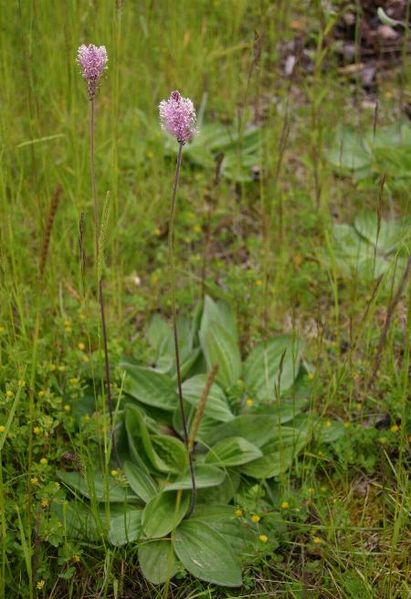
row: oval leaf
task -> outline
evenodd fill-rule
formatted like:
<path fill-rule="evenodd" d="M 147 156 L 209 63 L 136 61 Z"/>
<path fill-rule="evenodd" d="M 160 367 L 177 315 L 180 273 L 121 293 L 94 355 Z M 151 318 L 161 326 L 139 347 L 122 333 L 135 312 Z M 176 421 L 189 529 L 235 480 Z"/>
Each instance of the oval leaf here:
<path fill-rule="evenodd" d="M 167 539 L 150 541 L 141 545 L 138 550 L 139 563 L 144 576 L 148 580 L 153 584 L 162 584 L 168 581 L 176 574 L 178 567 L 171 541 Z"/>
<path fill-rule="evenodd" d="M 198 520 L 194 521 L 186 520 L 177 528 L 173 540 L 173 546 L 176 554 L 189 573 L 205 581 L 222 586 L 235 587 L 241 586 L 242 582 L 241 569 L 230 547 L 224 538 L 206 523 Z"/>
<path fill-rule="evenodd" d="M 113 502 L 136 502 L 138 499 L 128 486 L 123 486 L 116 482 L 110 476 L 107 482 L 103 475 L 98 472 L 90 473 L 86 479 L 81 472 L 70 472 L 58 471 L 59 478 L 72 489 L 87 498 L 96 500 L 100 502 L 106 501 Z"/>
<path fill-rule="evenodd" d="M 110 513 L 110 528 L 108 538 L 111 543 L 116 546 L 121 546 L 127 543 L 136 541 L 140 537 L 142 528 L 141 525 L 142 513 L 142 509 L 136 509 L 125 506 L 118 506 L 119 509 Z"/>
<path fill-rule="evenodd" d="M 211 387 L 208 395 L 204 412 L 204 416 L 218 421 L 225 422 L 233 419 L 234 417 L 229 407 L 228 402 L 223 391 L 215 382 Z M 183 394 L 184 400 L 194 407 L 198 407 L 202 394 L 207 383 L 207 375 L 203 374 L 199 374 L 185 381 L 183 385 Z"/>
<path fill-rule="evenodd" d="M 124 364 L 127 374 L 124 386 L 124 391 L 142 403 L 152 406 L 171 411 L 177 407 L 178 403 L 178 398 L 173 380 L 165 374 L 146 368 Z"/>
<path fill-rule="evenodd" d="M 210 450 L 206 457 L 206 462 L 213 463 L 223 466 L 235 466 L 247 463 L 256 459 L 263 455 L 259 448 L 242 437 L 233 437 L 222 440 L 213 447 Z"/>
<path fill-rule="evenodd" d="M 150 538 L 160 538 L 168 534 L 177 527 L 187 512 L 190 499 L 189 494 L 182 494 L 178 492 L 163 492 L 151 500 L 144 509 L 142 520 L 143 530 L 146 536 Z"/>
<path fill-rule="evenodd" d="M 148 473 L 130 461 L 125 461 L 123 465 L 123 470 L 131 488 L 136 494 L 139 497 L 146 503 L 147 503 L 158 494 L 158 490 L 154 481 Z"/>
<path fill-rule="evenodd" d="M 206 464 L 199 464 L 195 469 L 195 483 L 197 489 L 219 486 L 223 481 L 226 475 L 225 472 L 215 466 Z M 181 490 L 192 490 L 192 482 L 190 474 L 189 472 L 181 478 L 173 482 L 165 487 L 164 491 Z"/>
<path fill-rule="evenodd" d="M 293 336 L 285 335 L 260 344 L 256 346 L 248 357 L 244 364 L 244 379 L 251 392 L 260 400 L 275 400 L 278 394 L 290 388 L 297 377 L 301 362 L 301 342 Z"/>

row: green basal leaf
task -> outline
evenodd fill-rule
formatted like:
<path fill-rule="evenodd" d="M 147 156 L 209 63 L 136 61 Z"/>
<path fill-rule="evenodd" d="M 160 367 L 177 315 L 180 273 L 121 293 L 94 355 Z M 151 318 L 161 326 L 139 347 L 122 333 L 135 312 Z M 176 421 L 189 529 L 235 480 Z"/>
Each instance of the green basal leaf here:
<path fill-rule="evenodd" d="M 177 439 L 164 435 L 150 435 L 146 426 L 142 412 L 135 405 L 127 405 L 125 412 L 125 420 L 130 450 L 134 460 L 138 464 L 143 462 L 150 467 L 161 472 L 168 473 L 173 472 L 178 473 L 186 470 L 187 460 L 187 453 L 184 445 Z"/>
<path fill-rule="evenodd" d="M 222 389 L 215 383 L 211 387 L 207 399 L 206 406 L 204 412 L 204 416 L 219 421 L 225 422 L 235 418 L 231 411 L 224 393 Z M 187 380 L 183 384 L 183 396 L 185 401 L 196 408 L 198 407 L 202 394 L 207 383 L 207 375 L 203 374 L 199 374 Z"/>
<path fill-rule="evenodd" d="M 390 253 L 400 246 L 403 240 L 410 236 L 411 229 L 409 220 L 401 219 L 388 221 L 383 219 L 378 220 L 377 213 L 370 211 L 364 211 L 357 215 L 354 222 L 354 227 L 358 234 L 368 242 L 379 250 L 385 253 Z"/>
<path fill-rule="evenodd" d="M 199 520 L 187 520 L 182 522 L 175 532 L 172 542 L 176 555 L 190 574 L 202 580 L 222 586 L 233 587 L 239 587 L 242 583 L 241 568 L 228 543 L 221 534 L 217 532 L 207 524 Z"/>
<path fill-rule="evenodd" d="M 166 466 L 168 471 L 174 473 L 181 473 L 187 468 L 188 460 L 187 451 L 185 445 L 179 440 L 177 438 L 165 435 L 153 435 L 151 438 L 153 448 L 160 459 Z"/>
<path fill-rule="evenodd" d="M 259 448 L 242 437 L 232 437 L 221 441 L 211 448 L 206 457 L 206 462 L 228 467 L 231 466 L 237 466 L 255 460 L 263 455 Z"/>
<path fill-rule="evenodd" d="M 172 578 L 178 572 L 178 563 L 175 556 L 171 540 L 167 539 L 152 541 L 147 541 L 140 545 L 138 551 L 139 563 L 144 576 L 148 580 L 153 584 L 163 584 Z"/>
<path fill-rule="evenodd" d="M 301 365 L 301 358 L 302 342 L 297 338 L 290 335 L 283 335 L 262 343 L 255 347 L 244 363 L 243 374 L 244 372 L 244 379 L 251 393 L 261 400 L 274 400 L 282 393 L 290 388 L 296 379 Z"/>
<path fill-rule="evenodd" d="M 232 314 L 224 303 L 215 303 L 210 297 L 206 296 L 203 311 L 199 335 L 200 343 L 206 362 L 209 371 L 215 364 L 219 366 L 216 381 L 220 383 L 225 389 L 236 383 L 241 373 L 241 358 L 238 345 L 238 338 L 235 321 Z"/>
<path fill-rule="evenodd" d="M 226 470 L 226 475 L 223 481 L 220 485 L 214 487 L 199 489 L 197 496 L 197 503 L 209 505 L 214 504 L 225 504 L 229 503 L 236 493 L 240 485 L 240 474 L 235 470 Z"/>
<path fill-rule="evenodd" d="M 277 415 L 261 414 L 244 414 L 237 417 L 231 421 L 220 425 L 210 432 L 208 441 L 211 446 L 224 439 L 231 437 L 242 437 L 259 448 L 276 435 L 280 425 Z"/>
<path fill-rule="evenodd" d="M 218 486 L 222 484 L 226 476 L 225 472 L 213 465 L 204 464 L 200 464 L 195 467 L 195 478 L 196 488 L 199 489 Z M 165 486 L 163 490 L 165 491 L 182 490 L 192 490 L 192 483 L 190 474 L 188 471 L 183 477 Z"/>
<path fill-rule="evenodd" d="M 113 503 L 118 502 L 137 502 L 138 498 L 128 486 L 124 486 L 114 480 L 113 478 L 108 476 L 107 479 L 99 472 L 90 472 L 85 476 L 79 472 L 71 472 L 59 471 L 57 474 L 61 481 L 63 482 L 73 490 L 88 499 L 92 499 L 99 502 L 104 502 L 108 501 Z"/>
<path fill-rule="evenodd" d="M 110 528 L 108 536 L 110 543 L 116 546 L 121 546 L 127 544 L 125 543 L 133 542 L 140 538 L 142 530 L 141 522 L 142 518 L 142 509 L 136 509 L 126 506 L 117 506 L 118 509 L 114 512 L 110 512 Z"/>
<path fill-rule="evenodd" d="M 289 469 L 293 462 L 310 438 L 310 434 L 307 428 L 307 419 L 303 419 L 300 428 L 286 427 L 279 427 L 277 436 L 262 447 L 263 457 L 262 457 L 240 467 L 240 472 L 253 478 L 261 479 L 270 478 L 281 474 Z"/>
<path fill-rule="evenodd" d="M 143 512 L 142 521 L 143 531 L 147 538 L 160 538 L 168 534 L 177 527 L 187 512 L 190 501 L 190 494 L 173 491 L 161 493 L 152 499 L 146 506 Z"/>
<path fill-rule="evenodd" d="M 124 364 L 127 375 L 124 385 L 124 392 L 144 404 L 171 411 L 177 407 L 178 403 L 178 399 L 175 384 L 172 379 L 165 374 L 146 368 Z"/>
<path fill-rule="evenodd" d="M 70 539 L 85 538 L 90 542 L 96 542 L 100 540 L 103 535 L 103 528 L 100 515 L 98 511 L 91 511 L 89 506 L 77 500 L 65 501 L 62 505 L 55 502 L 52 503 L 51 510 L 59 519 L 63 525 L 66 536 Z"/>
<path fill-rule="evenodd" d="M 137 496 L 141 498 L 146 503 L 147 503 L 158 494 L 158 489 L 155 482 L 146 470 L 143 469 L 138 465 L 130 461 L 125 461 L 123 464 L 123 471 L 127 479 L 130 486 Z"/>
<path fill-rule="evenodd" d="M 198 504 L 190 521 L 195 522 L 201 521 L 205 523 L 222 535 L 229 544 L 237 557 L 246 552 L 250 555 L 253 549 L 255 542 L 255 534 L 253 530 L 239 519 L 234 513 L 234 507 L 226 505 Z"/>
<path fill-rule="evenodd" d="M 200 341 L 202 350 L 205 357 L 208 370 L 217 364 L 219 367 L 216 379 L 224 388 L 229 388 L 237 382 L 241 374 L 241 358 L 239 348 L 236 341 L 219 322 L 213 321 L 205 327 L 202 326 L 200 332 Z"/>

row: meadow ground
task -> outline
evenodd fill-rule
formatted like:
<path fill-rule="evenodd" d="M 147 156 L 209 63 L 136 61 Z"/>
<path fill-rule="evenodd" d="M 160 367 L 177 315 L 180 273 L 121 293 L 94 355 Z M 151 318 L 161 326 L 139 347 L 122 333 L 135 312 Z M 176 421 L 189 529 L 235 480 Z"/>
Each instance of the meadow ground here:
<path fill-rule="evenodd" d="M 0 218 L 0 598 L 171 597 L 184 599 L 229 597 L 410 598 L 409 466 L 411 441 L 410 382 L 409 194 L 411 134 L 407 114 L 410 99 L 407 27 L 378 21 L 374 2 L 353 3 L 294 0 L 66 1 L 26 0 L 1 3 Z M 290 399 L 303 400 L 299 421 L 306 442 L 274 477 L 255 479 L 241 471 L 241 483 L 225 500 L 251 539 L 241 557 L 242 587 L 216 585 L 179 566 L 171 581 L 154 586 L 140 571 L 139 541 L 115 542 L 102 525 L 95 536 L 73 530 L 62 515 L 73 492 L 63 475 L 100 469 L 105 490 L 124 473 L 113 456 L 105 398 L 101 328 L 96 279 L 89 153 L 89 102 L 76 59 L 79 44 L 105 44 L 110 59 L 97 99 L 95 154 L 99 206 L 109 213 L 101 240 L 105 254 L 104 291 L 113 397 L 121 421 L 124 404 L 124 360 L 150 366 L 158 356 L 151 318 L 158 313 L 170 323 L 171 302 L 167 237 L 176 148 L 158 126 L 158 103 L 176 88 L 197 107 L 200 133 L 192 146 L 184 147 L 176 226 L 177 307 L 187 317 L 205 294 L 228 305 L 236 319 L 242 358 L 260 342 L 278 334 L 301 339 L 304 348 L 287 395 L 282 393 L 283 354 L 279 363 L 279 382 L 269 403 L 238 380 L 226 385 L 226 407 L 235 414 L 252 414 Z M 407 19 L 407 2 L 381 2 L 398 19 Z M 147 422 L 162 422 L 160 410 L 150 412 Z"/>

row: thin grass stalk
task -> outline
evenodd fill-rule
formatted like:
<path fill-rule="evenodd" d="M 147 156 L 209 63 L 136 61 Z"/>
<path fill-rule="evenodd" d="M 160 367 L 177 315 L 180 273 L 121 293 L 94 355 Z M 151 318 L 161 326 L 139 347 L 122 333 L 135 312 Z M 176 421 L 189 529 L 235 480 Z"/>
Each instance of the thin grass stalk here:
<path fill-rule="evenodd" d="M 190 516 L 194 510 L 196 501 L 196 489 L 194 469 L 192 457 L 189 448 L 189 440 L 187 422 L 184 405 L 182 386 L 182 378 L 181 371 L 177 323 L 176 290 L 175 247 L 175 231 L 176 199 L 181 169 L 182 153 L 184 143 L 179 142 L 178 154 L 177 158 L 175 176 L 173 187 L 168 236 L 169 263 L 170 265 L 170 282 L 172 305 L 172 320 L 176 365 L 179 404 L 183 427 L 184 442 L 187 450 L 192 487 L 192 491 L 190 505 L 187 516 Z"/>

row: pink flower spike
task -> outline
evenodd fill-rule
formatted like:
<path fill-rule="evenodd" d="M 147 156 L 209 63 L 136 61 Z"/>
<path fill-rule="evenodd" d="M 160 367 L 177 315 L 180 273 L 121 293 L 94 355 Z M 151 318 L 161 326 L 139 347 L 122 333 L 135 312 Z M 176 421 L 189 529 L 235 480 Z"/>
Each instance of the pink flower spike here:
<path fill-rule="evenodd" d="M 196 113 L 192 101 L 188 98 L 183 98 L 178 91 L 173 91 L 170 96 L 169 100 L 164 100 L 160 102 L 159 108 L 160 120 L 162 129 L 170 133 L 179 143 L 184 144 L 192 140 L 197 131 L 196 126 Z"/>
<path fill-rule="evenodd" d="M 104 71 L 107 67 L 108 56 L 105 46 L 98 47 L 92 44 L 87 46 L 83 44 L 78 48 L 77 63 L 80 65 L 82 77 L 87 81 L 89 99 L 93 100 L 96 96 L 101 77 Z"/>

